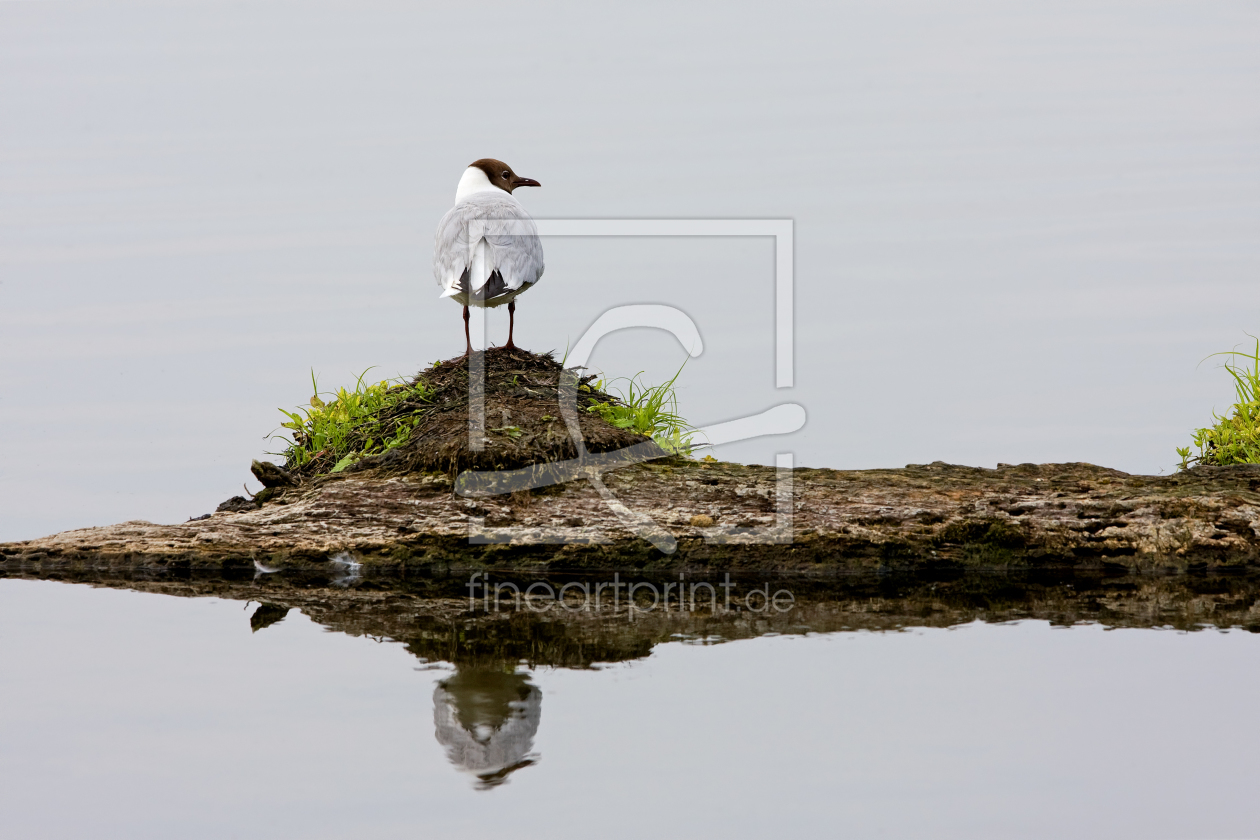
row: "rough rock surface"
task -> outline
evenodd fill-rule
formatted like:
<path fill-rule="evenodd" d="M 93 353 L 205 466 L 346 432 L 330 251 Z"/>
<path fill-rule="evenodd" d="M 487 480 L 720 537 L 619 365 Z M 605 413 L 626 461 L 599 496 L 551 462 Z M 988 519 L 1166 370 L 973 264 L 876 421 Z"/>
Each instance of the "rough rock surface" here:
<path fill-rule="evenodd" d="M 316 567 L 342 554 L 369 567 L 423 569 L 713 569 L 818 572 L 864 568 L 980 567 L 1126 567 L 1136 570 L 1244 567 L 1260 561 L 1260 466 L 1199 467 L 1170 476 L 1137 476 L 1087 464 L 1003 465 L 994 470 L 933 463 L 885 470 L 796 469 L 788 485 L 777 485 L 775 468 L 671 458 L 619 468 L 598 478 L 500 496 L 464 498 L 446 475 L 414 473 L 393 476 L 373 470 L 319 478 L 296 487 L 271 489 L 263 506 L 169 526 L 137 521 L 0 545 L 0 571 L 65 569 L 182 568 Z"/>

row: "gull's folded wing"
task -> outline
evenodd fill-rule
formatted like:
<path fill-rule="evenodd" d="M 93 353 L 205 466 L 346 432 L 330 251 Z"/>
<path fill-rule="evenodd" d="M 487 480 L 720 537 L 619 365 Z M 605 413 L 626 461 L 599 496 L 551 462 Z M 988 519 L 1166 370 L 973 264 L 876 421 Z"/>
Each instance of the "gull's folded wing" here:
<path fill-rule="evenodd" d="M 467 270 L 469 291 L 479 292 L 496 270 L 509 290 L 516 290 L 539 279 L 544 270 L 543 253 L 536 226 L 516 200 L 508 193 L 477 193 L 456 204 L 441 220 L 436 233 L 434 263 L 435 278 L 443 290 L 442 297 L 448 297 L 460 292 L 461 279 Z"/>

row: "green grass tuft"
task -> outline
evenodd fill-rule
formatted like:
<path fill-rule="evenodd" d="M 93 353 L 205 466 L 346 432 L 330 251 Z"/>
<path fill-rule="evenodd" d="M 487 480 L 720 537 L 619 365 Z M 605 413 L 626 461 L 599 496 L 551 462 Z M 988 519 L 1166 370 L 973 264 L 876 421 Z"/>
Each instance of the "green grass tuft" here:
<path fill-rule="evenodd" d="M 312 370 L 313 395 L 308 405 L 281 411 L 286 418 L 274 438 L 284 443 L 283 455 L 286 469 L 308 476 L 341 472 L 365 457 L 382 454 L 408 443 L 421 420 L 437 407 L 434 402 L 446 405 L 443 395 L 451 384 L 436 384 L 423 372 L 415 383 L 399 379 L 368 382 L 366 370 L 352 387 L 321 395 Z M 580 391 L 592 399 L 587 410 L 600 415 L 608 424 L 652 438 L 661 448 L 672 454 L 689 455 L 697 445 L 692 441 L 697 432 L 678 415 L 675 386 L 681 367 L 670 381 L 655 387 L 641 383 L 641 373 L 631 378 L 613 380 L 626 386 L 607 394 L 605 381 L 580 385 Z M 525 428 L 513 424 L 490 429 L 515 441 L 528 441 Z M 498 385 L 509 391 L 524 384 L 520 373 L 509 372 Z M 539 418 L 544 422 L 556 419 L 547 413 Z M 442 370 L 439 362 L 431 370 Z"/>
<path fill-rule="evenodd" d="M 401 379 L 365 382 L 366 371 L 358 377 L 352 390 L 344 387 L 325 395 L 332 398 L 327 401 L 321 398 L 315 376 L 312 371 L 313 394 L 309 407 L 299 407 L 297 411 L 280 410 L 289 420 L 280 425 L 288 431 L 291 439 L 279 437 L 286 445 L 283 455 L 290 470 L 314 463 L 320 472 L 340 472 L 364 456 L 383 453 L 406 442 L 420 418 L 419 413 L 394 411 L 406 402 L 423 403 L 428 397 L 423 385 L 407 383 Z"/>
<path fill-rule="evenodd" d="M 1234 378 L 1237 400 L 1230 415 L 1222 416 L 1213 413 L 1216 424 L 1209 428 L 1200 428 L 1194 432 L 1193 445 L 1198 448 L 1198 455 L 1192 455 L 1191 447 L 1181 447 L 1176 450 L 1181 459 L 1180 468 L 1185 469 L 1193 464 L 1220 465 L 1260 463 L 1260 338 L 1256 338 L 1255 353 L 1231 351 L 1213 354 L 1240 357 L 1251 362 L 1251 366 L 1225 363 L 1224 368 Z"/>
<path fill-rule="evenodd" d="M 681 367 L 671 380 L 659 386 L 646 386 L 640 380 L 641 372 L 630 378 L 620 378 L 607 382 L 602 379 L 594 383 L 595 389 L 615 395 L 615 402 L 602 402 L 589 406 L 588 411 L 600 414 L 605 421 L 618 428 L 628 429 L 651 438 L 663 449 L 671 454 L 688 455 L 697 446 L 692 442 L 696 432 L 677 412 L 676 380 L 681 373 Z M 610 387 L 617 382 L 626 382 L 625 391 Z"/>

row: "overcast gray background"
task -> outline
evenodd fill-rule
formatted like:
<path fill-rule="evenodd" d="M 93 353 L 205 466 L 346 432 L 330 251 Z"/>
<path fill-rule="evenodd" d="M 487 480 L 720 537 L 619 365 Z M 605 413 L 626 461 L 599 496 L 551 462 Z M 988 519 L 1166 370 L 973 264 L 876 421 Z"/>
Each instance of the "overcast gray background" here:
<path fill-rule="evenodd" d="M 332 387 L 372 365 L 394 376 L 461 350 L 459 308 L 438 298 L 430 267 L 432 233 L 469 161 L 496 155 L 545 185 L 520 197 L 536 217 L 790 217 L 797 223 L 796 389 L 774 389 L 770 240 L 548 240 L 544 282 L 519 301 L 518 341 L 531 350 L 565 349 L 608 306 L 645 301 L 680 305 L 699 323 L 707 350 L 683 371 L 682 411 L 697 424 L 740 417 L 789 399 L 806 405 L 810 422 L 798 435 L 725 447 L 718 455 L 758 463 L 790 449 L 804 466 L 879 467 L 937 460 L 965 463 L 1090 461 L 1134 472 L 1169 471 L 1190 430 L 1230 403 L 1230 380 L 1203 357 L 1260 333 L 1260 8 L 1254 2 L 1078 2 L 678 5 L 404 4 L 400 3 L 0 3 L 0 540 L 125 519 L 183 520 L 238 492 L 282 407 L 306 402 L 311 367 Z M 594 362 L 611 374 L 668 378 L 684 356 L 664 335 L 642 332 L 606 340 Z M 506 313 L 492 313 L 492 337 L 503 340 Z"/>

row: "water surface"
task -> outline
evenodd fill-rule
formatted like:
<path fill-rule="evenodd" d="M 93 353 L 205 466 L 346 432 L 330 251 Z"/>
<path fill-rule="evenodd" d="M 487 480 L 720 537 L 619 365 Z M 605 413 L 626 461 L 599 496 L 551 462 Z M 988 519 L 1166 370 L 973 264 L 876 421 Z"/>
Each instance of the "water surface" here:
<path fill-rule="evenodd" d="M 1245 837 L 1260 834 L 1254 794 L 1260 775 L 1254 756 L 1260 745 L 1260 635 L 1204 623 L 1245 623 L 1254 594 L 1246 581 L 1098 583 L 1094 595 L 1072 596 L 1077 584 L 921 582 L 879 598 L 880 581 L 846 584 L 845 592 L 804 592 L 798 612 L 784 617 L 664 615 L 574 617 L 556 613 L 477 617 L 458 601 L 300 582 L 105 581 L 199 598 L 39 580 L 3 579 L 0 590 L 0 832 L 9 837 L 249 837 L 580 836 L 639 837 L 646 832 L 706 836 L 1018 837 Z M 1083 614 L 1107 623 L 1063 624 Z M 996 622 L 1019 613 L 1049 617 Z"/>

